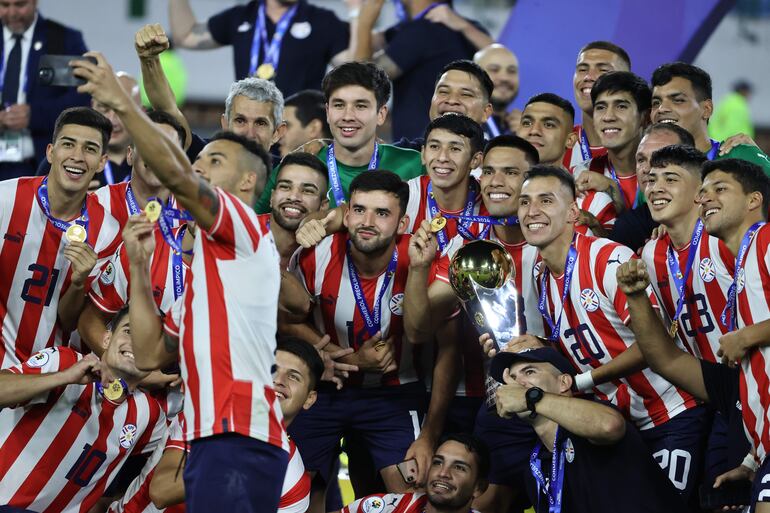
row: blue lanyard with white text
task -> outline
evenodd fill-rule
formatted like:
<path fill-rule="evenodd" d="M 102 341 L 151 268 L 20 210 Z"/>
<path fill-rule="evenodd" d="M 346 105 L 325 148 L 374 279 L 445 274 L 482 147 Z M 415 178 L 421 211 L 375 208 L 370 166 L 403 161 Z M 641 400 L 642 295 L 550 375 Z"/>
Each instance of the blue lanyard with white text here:
<path fill-rule="evenodd" d="M 678 297 L 675 312 L 671 322 L 676 322 L 681 313 L 685 300 L 685 289 L 694 261 L 703 232 L 704 228 L 703 222 L 699 219 L 697 222 L 692 234 L 686 266 L 684 273 L 681 272 L 677 257 L 671 245 L 667 249 L 667 260 L 669 271 L 674 280 L 677 289 Z"/>
<path fill-rule="evenodd" d="M 64 221 L 54 217 L 51 213 L 50 208 L 50 204 L 47 187 L 47 183 L 48 177 L 46 176 L 38 189 L 37 194 L 44 213 L 54 226 L 62 232 L 66 232 L 69 227 L 73 224 L 80 224 L 85 230 L 87 234 L 88 232 L 89 219 L 87 209 L 87 201 L 84 201 L 81 211 L 81 216 L 72 222 Z"/>
<path fill-rule="evenodd" d="M 486 124 L 492 137 L 493 138 L 499 136 L 501 132 L 496 123 L 492 115 L 487 119 Z"/>
<path fill-rule="evenodd" d="M 542 464 L 539 454 L 543 447 L 542 443 L 539 440 L 530 457 L 530 470 L 536 482 L 538 490 L 538 498 L 542 489 L 545 493 L 549 502 L 549 513 L 561 513 L 563 483 L 564 477 L 564 468 L 565 452 L 563 448 L 559 450 L 558 438 L 559 430 L 557 426 L 554 440 L 552 457 L 550 481 L 547 484 L 542 471 Z"/>
<path fill-rule="evenodd" d="M 126 190 L 126 199 L 128 210 L 130 215 L 139 215 L 140 211 L 136 198 L 133 192 L 130 183 Z"/>
<path fill-rule="evenodd" d="M 258 58 L 260 43 L 263 50 L 263 63 L 272 65 L 275 70 L 277 70 L 281 49 L 282 40 L 298 8 L 298 4 L 295 4 L 291 9 L 284 13 L 276 24 L 275 31 L 269 45 L 268 42 L 267 27 L 265 9 L 265 3 L 261 3 L 258 9 L 258 15 L 252 44 L 250 60 L 249 76 L 252 76 L 257 69 L 258 65 Z"/>
<path fill-rule="evenodd" d="M 177 300 L 182 295 L 184 287 L 183 260 L 182 253 L 178 251 L 172 251 L 172 275 L 174 299 Z M 187 225 L 183 225 L 180 229 L 178 235 L 179 245 L 181 249 L 181 243 L 187 229 Z"/>
<path fill-rule="evenodd" d="M 334 147 L 334 143 L 329 145 L 327 152 L 327 165 L 331 189 L 336 205 L 339 206 L 346 202 L 344 191 L 340 180 Z M 379 162 L 379 145 L 375 140 L 374 149 L 368 168 L 369 171 L 377 169 Z"/>
<path fill-rule="evenodd" d="M 192 251 L 187 251 L 182 248 L 182 242 L 185 230 L 181 230 L 176 238 L 174 236 L 172 226 L 169 222 L 173 219 L 177 219 L 185 221 L 192 221 L 193 217 L 189 212 L 176 209 L 170 206 L 173 199 L 169 198 L 167 204 L 163 205 L 157 198 L 151 198 L 161 203 L 162 207 L 162 212 L 158 219 L 158 224 L 161 234 L 166 242 L 172 249 L 173 253 L 183 254 L 192 254 Z"/>
<path fill-rule="evenodd" d="M 541 279 L 541 288 L 538 308 L 541 314 L 547 322 L 552 330 L 549 340 L 553 341 L 557 340 L 560 335 L 560 327 L 564 311 L 566 307 L 566 301 L 570 289 L 573 272 L 576 264 L 577 252 L 574 246 L 574 238 L 570 245 L 565 264 L 563 292 L 562 297 L 562 308 L 555 325 L 546 305 L 546 290 L 550 272 L 546 266 Z M 554 312 L 557 306 L 554 305 Z"/>
<path fill-rule="evenodd" d="M 370 310 L 363 292 L 358 274 L 354 264 L 350 250 L 351 241 L 347 240 L 346 257 L 349 277 L 351 286 L 358 309 L 364 321 L 369 337 L 373 337 L 381 329 L 380 316 L 382 299 L 387 290 L 396 270 L 398 259 L 398 249 L 394 248 L 393 254 L 386 271 L 380 291 L 375 300 L 374 307 Z"/>
<path fill-rule="evenodd" d="M 733 281 L 728 290 L 727 304 L 721 315 L 721 323 L 730 331 L 735 330 L 737 315 L 737 286 L 743 266 L 744 260 L 753 236 L 760 227 L 766 223 L 762 222 L 757 222 L 748 229 L 744 235 L 736 258 L 735 271 Z M 727 318 L 729 312 L 729 323 Z"/>
<path fill-rule="evenodd" d="M 711 148 L 708 152 L 707 155 L 707 159 L 710 161 L 716 159 L 717 156 L 721 145 L 721 143 L 712 139 L 710 140 L 711 144 Z"/>
<path fill-rule="evenodd" d="M 435 200 L 432 187 L 432 182 L 429 182 L 427 189 L 427 204 L 430 217 L 432 219 L 442 214 Z M 472 185 L 469 189 L 468 197 L 463 212 L 463 218 L 472 214 L 475 203 L 475 198 L 476 194 Z M 445 227 L 436 233 L 439 249 L 442 254 L 445 247 L 448 242 Z M 458 219 L 457 224 L 458 231 L 464 238 L 468 239 L 470 237 L 471 240 L 475 238 Z M 450 217 L 448 214 L 443 217 Z"/>
<path fill-rule="evenodd" d="M 467 223 L 473 223 L 484 224 L 486 225 L 477 237 L 473 237 L 477 240 L 482 240 L 486 239 L 493 225 L 511 226 L 520 224 L 518 216 L 498 217 L 475 215 L 459 215 L 445 214 L 445 217 L 450 218 L 455 218 L 459 221 L 463 221 Z"/>
<path fill-rule="evenodd" d="M 590 144 L 587 137 L 586 133 L 582 126 L 581 126 L 579 130 L 580 133 L 579 144 L 581 155 L 584 161 L 588 160 L 592 158 L 592 154 Z"/>

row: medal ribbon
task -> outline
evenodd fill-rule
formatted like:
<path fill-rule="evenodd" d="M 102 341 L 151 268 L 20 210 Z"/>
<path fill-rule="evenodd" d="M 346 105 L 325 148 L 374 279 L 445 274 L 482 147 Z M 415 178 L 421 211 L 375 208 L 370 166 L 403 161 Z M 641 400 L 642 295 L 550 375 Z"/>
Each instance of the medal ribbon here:
<path fill-rule="evenodd" d="M 432 182 L 429 181 L 427 189 L 427 201 L 428 211 L 431 219 L 441 216 L 445 217 L 459 217 L 450 215 L 443 215 L 437 204 L 433 193 Z M 475 204 L 476 190 L 470 185 L 465 207 L 463 210 L 463 216 L 458 216 L 464 218 L 472 214 Z M 436 233 L 438 243 L 440 252 L 443 253 L 445 247 L 448 242 L 445 227 Z M 457 226 L 458 232 L 465 238 L 473 241 L 476 237 L 472 235 L 464 224 L 458 221 Z"/>
<path fill-rule="evenodd" d="M 104 385 L 98 380 L 95 382 L 97 390 L 101 396 L 108 401 L 113 402 L 105 396 L 104 391 Z M 126 394 L 129 394 L 129 389 L 127 384 L 125 380 L 121 378 L 118 378 L 121 385 Z"/>
<path fill-rule="evenodd" d="M 418 14 L 414 16 L 413 20 L 415 21 L 423 18 L 433 9 L 445 3 L 446 2 L 434 2 L 427 7 L 419 13 Z"/>
<path fill-rule="evenodd" d="M 667 260 L 669 271 L 674 280 L 677 289 L 678 297 L 675 312 L 672 319 L 672 323 L 677 321 L 683 308 L 685 297 L 685 288 L 690 275 L 699 244 L 705 227 L 699 218 L 692 233 L 686 267 L 684 274 L 681 272 L 677 257 L 671 245 L 667 249 Z"/>
<path fill-rule="evenodd" d="M 549 325 L 552 331 L 549 340 L 553 341 L 557 340 L 560 335 L 560 327 L 565 307 L 565 303 L 570 289 L 573 272 L 576 264 L 577 252 L 574 246 L 574 237 L 572 244 L 571 242 L 565 264 L 564 279 L 564 284 L 562 298 L 562 308 L 555 325 L 546 305 L 547 282 L 550 272 L 546 266 L 541 279 L 541 288 L 538 309 Z"/>
<path fill-rule="evenodd" d="M 751 241 L 755 233 L 765 222 L 757 222 L 748 229 L 744 235 L 740 245 L 735 265 L 735 272 L 733 281 L 728 290 L 727 304 L 721 315 L 721 322 L 729 331 L 733 331 L 736 325 L 737 311 L 737 285 L 740 274 L 743 267 L 743 263 Z M 727 317 L 729 312 L 729 323 Z"/>
<path fill-rule="evenodd" d="M 89 219 L 87 209 L 87 201 L 84 201 L 81 209 L 81 213 L 80 217 L 71 222 L 64 221 L 54 217 L 50 211 L 50 204 L 47 187 L 47 183 L 48 177 L 46 176 L 37 191 L 37 195 L 45 215 L 56 228 L 65 233 L 72 224 L 77 224 L 81 226 L 86 230 L 86 234 L 88 234 Z"/>
<path fill-rule="evenodd" d="M 486 124 L 492 137 L 493 138 L 499 136 L 501 132 L 495 121 L 492 116 L 491 116 L 487 119 Z"/>
<path fill-rule="evenodd" d="M 559 450 L 558 438 L 559 430 L 557 426 L 553 447 L 551 470 L 550 480 L 547 484 L 541 468 L 542 463 L 539 454 L 543 447 L 542 443 L 539 441 L 531 454 L 529 463 L 531 472 L 537 484 L 538 492 L 538 496 L 540 496 L 540 491 L 544 490 L 549 502 L 549 513 L 560 513 L 561 509 L 564 472 L 565 451 L 563 447 Z"/>
<path fill-rule="evenodd" d="M 181 253 L 188 254 L 192 254 L 192 251 L 183 250 L 182 245 L 182 241 L 184 236 L 185 230 L 180 230 L 178 236 L 174 238 L 173 229 L 170 220 L 175 219 L 186 221 L 193 221 L 192 215 L 188 212 L 171 207 L 172 201 L 171 196 L 165 206 L 158 198 L 150 198 L 148 202 L 154 200 L 162 204 L 162 210 L 157 222 L 162 235 L 167 244 L 171 247 L 174 253 L 180 253 L 181 259 Z"/>
<path fill-rule="evenodd" d="M 133 192 L 130 183 L 126 190 L 126 199 L 128 210 L 130 215 L 138 215 L 141 211 L 139 208 L 136 198 Z"/>
<path fill-rule="evenodd" d="M 581 126 L 579 130 L 579 146 L 581 153 L 581 155 L 584 161 L 588 160 L 592 158 L 592 154 L 590 144 L 587 137 L 585 130 Z"/>
<path fill-rule="evenodd" d="M 336 205 L 338 206 L 346 202 L 344 191 L 340 180 L 334 148 L 334 143 L 329 145 L 327 152 L 327 165 L 330 184 Z M 368 167 L 369 171 L 377 169 L 379 162 L 379 145 L 375 140 L 374 151 Z"/>
<path fill-rule="evenodd" d="M 718 155 L 719 150 L 721 145 L 721 143 L 712 139 L 710 140 L 711 144 L 711 148 L 708 152 L 707 154 L 707 158 L 710 162 L 710 160 L 714 160 Z"/>
<path fill-rule="evenodd" d="M 350 251 L 351 240 L 348 240 L 347 245 L 346 252 L 348 272 L 351 286 L 358 309 L 364 321 L 369 337 L 373 337 L 380 329 L 380 315 L 382 298 L 387 290 L 396 270 L 398 259 L 398 249 L 394 248 L 393 254 L 386 271 L 379 293 L 376 298 L 373 309 L 370 310 L 363 292 L 357 270 L 356 269 Z"/>
<path fill-rule="evenodd" d="M 261 3 L 259 7 L 251 50 L 250 61 L 249 76 L 253 76 L 258 66 L 258 58 L 260 45 L 262 47 L 263 53 L 262 63 L 272 65 L 275 70 L 277 70 L 281 50 L 282 40 L 294 17 L 299 4 L 295 4 L 291 9 L 284 13 L 276 24 L 275 31 L 268 46 L 267 24 L 265 10 L 265 3 Z"/>

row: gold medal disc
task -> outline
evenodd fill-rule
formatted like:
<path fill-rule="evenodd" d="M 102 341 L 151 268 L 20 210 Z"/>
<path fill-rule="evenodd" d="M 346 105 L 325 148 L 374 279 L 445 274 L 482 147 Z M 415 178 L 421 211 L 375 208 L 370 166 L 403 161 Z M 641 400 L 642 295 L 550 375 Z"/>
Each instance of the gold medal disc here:
<path fill-rule="evenodd" d="M 431 225 L 431 232 L 436 233 L 440 231 L 445 227 L 447 223 L 447 219 L 442 216 L 437 216 L 431 220 L 430 227 Z"/>
<path fill-rule="evenodd" d="M 162 206 L 159 202 L 155 200 L 150 200 L 146 205 L 144 209 L 147 219 L 151 222 L 156 222 L 159 218 L 161 214 L 162 210 Z"/>
<path fill-rule="evenodd" d="M 123 395 L 125 390 L 119 379 L 116 379 L 104 388 L 103 394 L 108 400 L 112 401 L 116 401 L 120 399 Z"/>
<path fill-rule="evenodd" d="M 678 320 L 674 320 L 671 325 L 669 330 L 669 334 L 671 338 L 675 338 L 678 328 Z"/>
<path fill-rule="evenodd" d="M 257 69 L 256 74 L 257 78 L 267 80 L 271 80 L 275 75 L 275 68 L 272 64 L 268 63 L 262 63 Z"/>
<path fill-rule="evenodd" d="M 65 233 L 66 238 L 70 242 L 84 242 L 86 239 L 86 231 L 81 225 L 77 224 L 71 224 L 67 229 Z"/>

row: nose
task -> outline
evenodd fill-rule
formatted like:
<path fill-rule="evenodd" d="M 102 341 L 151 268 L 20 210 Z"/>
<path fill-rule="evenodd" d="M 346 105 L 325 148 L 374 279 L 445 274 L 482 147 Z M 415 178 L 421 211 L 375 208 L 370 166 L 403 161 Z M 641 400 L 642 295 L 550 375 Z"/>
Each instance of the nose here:
<path fill-rule="evenodd" d="M 197 165 L 193 167 L 193 171 L 198 175 L 203 177 L 208 180 L 208 173 L 206 169 L 200 165 Z"/>
<path fill-rule="evenodd" d="M 494 171 L 490 179 L 490 185 L 493 186 L 500 186 L 504 185 L 504 181 L 503 178 L 502 173 L 498 172 L 499 171 Z"/>

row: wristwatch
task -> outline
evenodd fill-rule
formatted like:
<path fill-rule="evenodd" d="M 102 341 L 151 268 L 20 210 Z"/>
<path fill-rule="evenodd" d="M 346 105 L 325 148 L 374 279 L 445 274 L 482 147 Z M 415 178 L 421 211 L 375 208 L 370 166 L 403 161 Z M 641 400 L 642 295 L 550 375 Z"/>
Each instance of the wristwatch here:
<path fill-rule="evenodd" d="M 529 416 L 531 418 L 535 418 L 537 415 L 536 408 L 536 404 L 543 398 L 544 394 L 543 390 L 537 387 L 533 387 L 526 390 L 525 395 L 526 402 L 527 408 L 531 412 Z"/>

